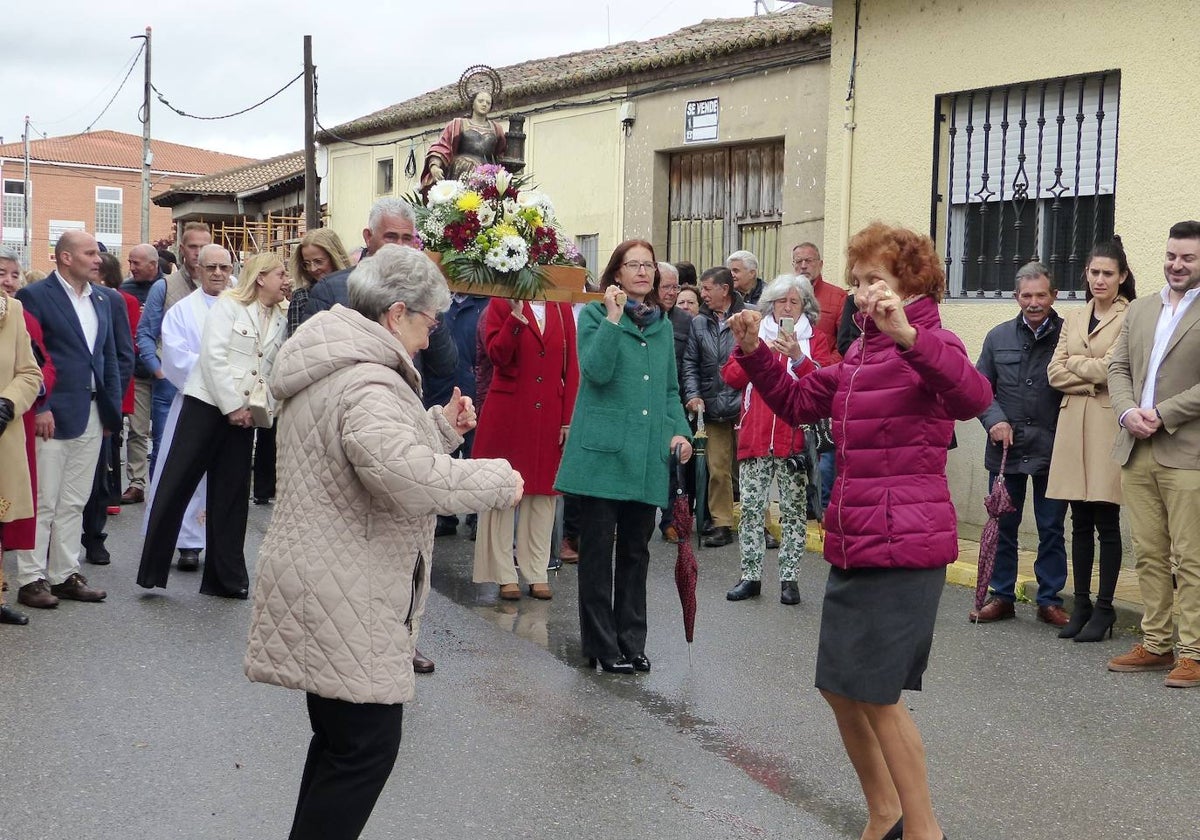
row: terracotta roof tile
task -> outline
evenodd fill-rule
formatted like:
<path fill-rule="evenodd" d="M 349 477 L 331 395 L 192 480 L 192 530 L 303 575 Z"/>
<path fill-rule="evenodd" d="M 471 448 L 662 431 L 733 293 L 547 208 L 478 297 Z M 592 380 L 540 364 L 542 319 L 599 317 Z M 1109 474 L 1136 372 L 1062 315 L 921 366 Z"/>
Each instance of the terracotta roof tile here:
<path fill-rule="evenodd" d="M 189 195 L 235 195 L 259 188 L 266 188 L 294 178 L 303 178 L 304 166 L 304 154 L 302 150 L 259 161 L 253 161 L 247 164 L 182 182 L 154 197 L 154 202 L 161 205 L 177 203 Z"/>
<path fill-rule="evenodd" d="M 114 131 L 103 130 L 86 133 L 30 141 L 30 160 L 46 162 L 81 164 L 131 169 L 141 169 L 143 137 Z M 203 175 L 249 162 L 253 159 L 152 139 L 153 171 Z M 22 141 L 0 145 L 0 158 L 24 158 L 24 147 Z"/>
<path fill-rule="evenodd" d="M 496 69 L 505 85 L 499 110 L 513 103 L 565 93 L 600 83 L 617 84 L 635 80 L 640 76 L 790 42 L 800 42 L 830 32 L 831 13 L 830 9 L 803 5 L 777 14 L 739 18 L 706 20 L 667 35 L 645 41 L 629 41 L 597 49 L 530 61 Z M 412 126 L 462 111 L 456 82 L 318 133 L 318 140 L 325 143 L 336 142 L 334 135 L 350 138 Z"/>

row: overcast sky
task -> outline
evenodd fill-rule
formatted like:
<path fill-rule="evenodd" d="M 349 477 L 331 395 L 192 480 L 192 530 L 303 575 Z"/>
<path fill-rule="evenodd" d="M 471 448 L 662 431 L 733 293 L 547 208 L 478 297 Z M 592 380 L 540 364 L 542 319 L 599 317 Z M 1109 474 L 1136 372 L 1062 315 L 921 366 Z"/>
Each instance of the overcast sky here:
<path fill-rule="evenodd" d="M 6 9 L 4 46 L 0 56 L 0 134 L 6 143 L 20 140 L 27 113 L 37 136 L 72 134 L 88 127 L 142 134 L 137 115 L 142 101 L 143 69 L 141 59 L 103 117 L 96 119 L 125 76 L 146 26 L 153 27 L 152 82 L 176 108 L 208 117 L 238 111 L 271 94 L 303 69 L 302 36 L 312 34 L 314 62 L 317 68 L 319 120 L 328 128 L 457 80 L 464 68 L 479 63 L 495 66 L 658 36 L 709 18 L 746 16 L 755 13 L 755 0 L 464 0 L 421 3 L 326 0 L 322 2 L 270 2 L 215 0 L 203 3 L 61 0 L 47 5 L 35 2 L 9 3 Z M 218 121 L 199 121 L 176 116 L 155 99 L 151 122 L 153 138 L 254 157 L 266 157 L 303 148 L 302 81 L 269 103 L 245 115 Z M 773 7 L 786 8 L 786 3 L 768 0 Z"/>

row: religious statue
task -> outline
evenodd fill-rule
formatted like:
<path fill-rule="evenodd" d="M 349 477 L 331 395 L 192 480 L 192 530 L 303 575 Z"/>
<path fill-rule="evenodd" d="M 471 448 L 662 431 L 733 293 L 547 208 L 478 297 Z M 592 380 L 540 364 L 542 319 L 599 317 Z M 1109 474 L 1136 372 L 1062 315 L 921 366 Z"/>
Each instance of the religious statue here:
<path fill-rule="evenodd" d="M 507 148 L 505 131 L 499 122 L 487 118 L 502 86 L 499 75 L 493 68 L 477 65 L 465 71 L 459 81 L 458 87 L 464 106 L 470 110 L 470 117 L 452 119 L 444 128 L 426 156 L 420 182 L 423 190 L 439 180 L 455 180 L 483 163 L 497 163 Z"/>

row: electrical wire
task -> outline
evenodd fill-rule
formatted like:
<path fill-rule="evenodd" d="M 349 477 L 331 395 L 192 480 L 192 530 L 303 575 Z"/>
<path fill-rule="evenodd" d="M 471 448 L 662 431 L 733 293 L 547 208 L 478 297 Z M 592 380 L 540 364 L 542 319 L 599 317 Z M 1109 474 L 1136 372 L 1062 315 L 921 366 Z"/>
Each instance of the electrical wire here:
<path fill-rule="evenodd" d="M 124 87 L 131 75 L 136 65 L 137 60 L 145 49 L 145 42 L 143 41 L 137 52 L 131 62 L 127 72 L 120 85 L 96 118 L 89 123 L 82 133 L 87 133 L 104 115 L 111 106 Z"/>
<path fill-rule="evenodd" d="M 91 105 L 93 101 L 103 94 L 103 91 L 112 84 L 116 77 L 115 75 L 108 83 L 101 88 L 99 92 L 72 113 L 60 119 L 43 123 L 44 124 L 57 125 L 72 119 Z M 122 87 L 126 83 L 132 70 L 145 47 L 144 42 L 128 62 L 129 66 L 126 71 L 121 83 Z M 109 102 L 105 107 L 105 112 L 112 103 L 111 98 Z M 99 116 L 91 122 L 93 126 L 100 118 Z M 117 94 L 112 95 L 114 99 L 120 91 L 118 87 Z M 45 132 L 40 132 L 45 137 Z M 89 130 L 85 128 L 84 132 Z M 101 116 L 105 113 L 102 111 Z M 126 66 L 123 63 L 122 67 Z"/>
<path fill-rule="evenodd" d="M 181 116 L 192 119 L 209 121 L 222 120 L 241 115 L 260 107 L 281 94 L 302 78 L 305 72 L 301 71 L 281 88 L 267 97 L 248 107 L 232 113 L 218 116 L 199 116 L 188 113 L 172 105 L 152 82 L 151 87 L 160 102 L 170 110 Z"/>

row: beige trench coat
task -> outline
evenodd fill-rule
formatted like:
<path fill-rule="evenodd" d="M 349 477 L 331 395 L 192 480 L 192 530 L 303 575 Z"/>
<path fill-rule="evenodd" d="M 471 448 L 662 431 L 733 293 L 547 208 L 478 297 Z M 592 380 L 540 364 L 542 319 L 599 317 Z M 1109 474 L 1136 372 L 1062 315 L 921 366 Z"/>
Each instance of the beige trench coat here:
<path fill-rule="evenodd" d="M 1067 313 L 1056 349 L 1048 368 L 1049 385 L 1063 392 L 1047 488 L 1049 498 L 1121 504 L 1120 466 L 1112 460 L 1111 452 L 1118 428 L 1112 409 L 1108 386 L 1108 364 L 1124 321 L 1129 302 L 1119 296 L 1091 333 L 1087 330 L 1094 310 L 1094 301 Z"/>
<path fill-rule="evenodd" d="M 34 355 L 21 303 L 0 290 L 0 396 L 13 401 L 15 416 L 0 436 L 0 523 L 33 517 L 33 505 L 23 417 L 38 396 L 42 381 L 42 376 Z"/>

